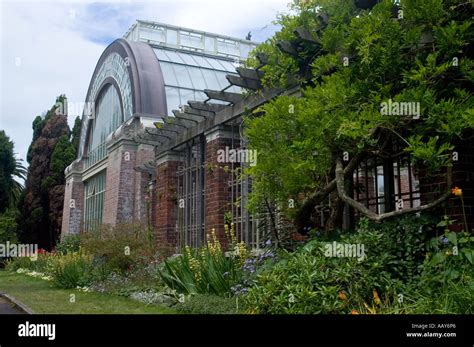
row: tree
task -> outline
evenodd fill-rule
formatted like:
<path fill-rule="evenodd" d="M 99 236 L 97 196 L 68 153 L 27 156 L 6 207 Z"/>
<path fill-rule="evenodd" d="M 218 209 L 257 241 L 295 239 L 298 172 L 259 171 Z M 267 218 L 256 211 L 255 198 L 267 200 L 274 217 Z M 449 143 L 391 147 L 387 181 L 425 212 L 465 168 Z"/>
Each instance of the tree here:
<path fill-rule="evenodd" d="M 400 7 L 387 0 L 382 1 L 368 10 L 358 8 L 351 0 L 311 0 L 292 4 L 293 14 L 279 17 L 282 30 L 254 51 L 246 65 L 256 67 L 259 63 L 257 57 L 263 54 L 267 63 L 261 70 L 265 73 L 263 80 L 266 87 L 285 88 L 291 85 L 300 85 L 302 97 L 280 96 L 269 102 L 248 116 L 246 133 L 252 148 L 258 151 L 258 164 L 248 170 L 254 180 L 250 203 L 254 209 L 268 199 L 276 201 L 281 211 L 295 220 L 296 225 L 305 225 L 316 205 L 325 199 L 331 200 L 331 218 L 328 229 L 341 227 L 341 213 L 345 203 L 377 222 L 400 214 L 431 208 L 450 195 L 447 191 L 439 199 L 426 206 L 378 215 L 351 198 L 347 188 L 354 169 L 368 156 L 383 156 L 391 151 L 390 142 L 399 140 L 404 144 L 403 153 L 409 153 L 417 167 L 426 167 L 429 172 L 445 171 L 449 187 L 452 148 L 455 141 L 466 137 L 474 126 L 473 98 L 471 92 L 474 79 L 472 15 L 472 9 L 467 2 L 451 0 L 402 1 Z M 419 107 L 417 114 L 387 114 L 382 108 L 392 101 L 396 103 L 409 102 Z M 288 198 L 297 200 L 297 209 L 288 209 Z M 350 160 L 344 161 L 345 153 Z"/>
<path fill-rule="evenodd" d="M 21 237 L 22 241 L 38 243 L 41 248 L 52 249 L 58 239 L 61 227 L 64 196 L 64 186 L 65 182 L 64 173 L 65 168 L 73 161 L 76 155 L 75 145 L 70 142 L 71 134 L 67 121 L 67 115 L 62 113 L 62 108 L 58 105 L 66 103 L 66 96 L 62 95 L 56 99 L 56 103 L 46 114 L 44 119 L 38 120 L 38 116 L 33 123 L 34 134 L 30 149 L 30 161 L 25 192 L 20 203 L 20 216 L 18 221 L 22 232 Z"/>
<path fill-rule="evenodd" d="M 2 129 L 0 132 L 0 214 L 6 211 L 7 208 L 15 206 L 18 201 L 21 192 L 23 188 L 21 181 L 25 179 L 26 170 L 22 165 L 21 160 L 15 158 L 13 152 L 14 144 Z"/>
<path fill-rule="evenodd" d="M 71 142 L 75 152 L 75 154 L 76 156 L 79 149 L 79 146 L 81 130 L 81 119 L 78 115 L 75 119 L 74 125 L 71 134 Z"/>

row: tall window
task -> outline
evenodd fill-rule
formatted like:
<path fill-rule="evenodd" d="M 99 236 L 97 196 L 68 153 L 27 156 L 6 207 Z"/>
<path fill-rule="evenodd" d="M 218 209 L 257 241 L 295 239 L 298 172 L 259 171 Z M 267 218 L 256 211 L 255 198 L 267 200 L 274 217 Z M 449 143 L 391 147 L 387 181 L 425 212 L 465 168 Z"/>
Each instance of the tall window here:
<path fill-rule="evenodd" d="M 107 154 L 106 141 L 106 137 L 120 126 L 124 121 L 120 103 L 119 95 L 113 85 L 109 84 L 105 88 L 98 100 L 96 104 L 96 108 L 95 117 L 92 128 L 92 135 L 90 139 L 89 146 L 88 157 L 86 161 L 86 169 L 104 158 Z"/>
<path fill-rule="evenodd" d="M 106 170 L 104 170 L 84 182 L 85 186 L 85 204 L 84 223 L 84 227 L 85 231 L 91 231 L 102 223 L 104 200 Z"/>

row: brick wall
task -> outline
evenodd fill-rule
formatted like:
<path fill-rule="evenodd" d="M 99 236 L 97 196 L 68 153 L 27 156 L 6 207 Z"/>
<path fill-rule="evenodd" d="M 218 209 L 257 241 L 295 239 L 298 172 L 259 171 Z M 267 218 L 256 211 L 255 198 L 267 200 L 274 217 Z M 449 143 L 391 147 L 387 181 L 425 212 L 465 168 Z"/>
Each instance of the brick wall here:
<path fill-rule="evenodd" d="M 173 160 L 167 160 L 157 165 L 156 174 L 156 197 L 153 198 L 157 200 L 156 207 L 156 239 L 158 244 L 162 246 L 177 246 L 177 231 L 176 229 L 178 204 L 177 199 L 177 178 L 176 174 L 178 169 L 179 161 Z"/>
<path fill-rule="evenodd" d="M 216 138 L 206 143 L 205 160 L 205 217 L 206 233 L 209 233 L 214 227 L 218 239 L 224 244 L 226 243 L 224 227 L 224 213 L 231 210 L 231 189 L 228 183 L 231 178 L 231 173 L 226 171 L 224 167 L 230 167 L 230 163 L 219 163 L 217 160 L 219 149 L 223 149 L 227 146 L 231 147 L 231 139 L 223 138 Z"/>
<path fill-rule="evenodd" d="M 84 186 L 80 179 L 74 176 L 70 176 L 66 181 L 65 190 L 63 210 L 63 215 L 61 233 L 61 237 L 71 234 L 77 234 L 82 231 L 83 223 L 84 199 Z M 74 208 L 71 208 L 71 199 L 74 199 Z"/>
<path fill-rule="evenodd" d="M 136 171 L 134 170 L 136 159 L 136 147 L 132 146 L 120 145 L 109 151 L 106 178 L 106 188 L 104 196 L 104 203 L 103 224 L 115 225 L 116 223 L 133 221 L 134 217 L 135 195 L 135 177 Z"/>
<path fill-rule="evenodd" d="M 148 184 L 150 180 L 150 176 L 147 172 L 135 171 L 134 175 L 135 187 L 134 212 L 134 219 L 142 221 L 144 225 L 147 225 L 147 202 L 149 193 L 148 190 Z M 154 151 L 152 146 L 146 145 L 140 145 L 136 153 L 136 159 L 135 166 L 142 165 L 154 159 Z M 151 211 L 151 204 L 150 209 Z"/>

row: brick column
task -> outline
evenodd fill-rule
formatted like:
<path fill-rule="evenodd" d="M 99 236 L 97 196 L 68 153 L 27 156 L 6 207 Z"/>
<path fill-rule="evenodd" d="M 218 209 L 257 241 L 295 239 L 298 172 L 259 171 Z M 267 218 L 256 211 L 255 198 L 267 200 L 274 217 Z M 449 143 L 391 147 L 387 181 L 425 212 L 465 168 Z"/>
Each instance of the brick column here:
<path fill-rule="evenodd" d="M 464 210 L 468 225 L 468 230 L 472 232 L 474 228 L 474 141 L 472 140 L 462 142 L 457 145 L 454 150 L 457 154 L 457 161 L 454 161 L 453 170 L 453 184 L 451 188 L 456 186 L 462 189 L 464 202 Z M 430 202 L 441 194 L 446 191 L 446 179 L 442 174 L 428 176 L 425 170 L 420 170 L 419 177 L 420 183 L 421 203 L 424 204 Z M 455 224 L 451 226 L 451 230 L 460 231 L 465 229 L 463 211 L 460 197 L 451 196 L 443 205 L 433 211 L 441 215 L 447 214 L 451 219 L 455 220 Z"/>
<path fill-rule="evenodd" d="M 151 196 L 150 185 L 150 181 L 153 181 L 156 173 L 154 168 L 152 173 L 141 170 L 135 170 L 135 190 L 134 213 L 134 219 L 141 222 L 146 227 L 148 223 L 148 214 L 152 208 L 150 196 Z M 136 158 L 135 167 L 139 167 L 152 166 L 149 163 L 153 161 L 154 157 L 154 153 L 153 146 L 140 144 L 136 153 Z M 151 213 L 149 218 L 152 219 Z"/>
<path fill-rule="evenodd" d="M 121 140 L 109 146 L 108 163 L 106 177 L 106 189 L 104 199 L 104 206 L 103 223 L 113 225 L 122 222 L 131 222 L 134 218 L 135 194 L 135 172 L 134 168 L 136 159 L 137 145 L 135 142 L 127 140 Z"/>
<path fill-rule="evenodd" d="M 83 224 L 84 202 L 84 185 L 82 181 L 81 168 L 81 162 L 75 160 L 66 170 L 66 179 L 62 222 L 61 235 L 61 239 L 70 234 L 79 234 L 82 230 Z"/>
<path fill-rule="evenodd" d="M 230 167 L 230 163 L 218 162 L 218 150 L 224 150 L 227 146 L 230 150 L 232 147 L 232 134 L 219 127 L 206 133 L 205 166 L 205 218 L 206 234 L 211 232 L 214 227 L 217 236 L 221 243 L 225 244 L 227 241 L 225 237 L 224 224 L 224 216 L 225 212 L 231 211 L 231 188 L 228 183 L 231 179 L 231 173 L 225 167 Z"/>
<path fill-rule="evenodd" d="M 157 165 L 156 172 L 156 217 L 155 221 L 156 225 L 156 238 L 158 245 L 167 247 L 172 246 L 176 247 L 178 244 L 177 221 L 178 211 L 177 186 L 178 182 L 177 177 L 177 172 L 180 161 L 178 156 L 174 153 L 170 151 L 164 153 L 157 157 L 156 161 Z"/>

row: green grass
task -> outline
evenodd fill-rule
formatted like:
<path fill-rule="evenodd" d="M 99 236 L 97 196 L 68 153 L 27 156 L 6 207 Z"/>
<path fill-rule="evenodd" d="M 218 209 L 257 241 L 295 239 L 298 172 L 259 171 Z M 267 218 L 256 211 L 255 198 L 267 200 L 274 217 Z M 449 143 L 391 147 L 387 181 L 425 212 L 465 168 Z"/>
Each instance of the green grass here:
<path fill-rule="evenodd" d="M 155 305 L 147 305 L 121 296 L 98 293 L 88 293 L 71 289 L 59 289 L 52 286 L 51 282 L 21 274 L 5 271 L 0 271 L 0 291 L 9 294 L 30 308 L 36 313 L 53 314 L 172 314 L 176 311 L 166 307 Z M 70 295 L 75 293 L 75 303 L 70 303 Z"/>

